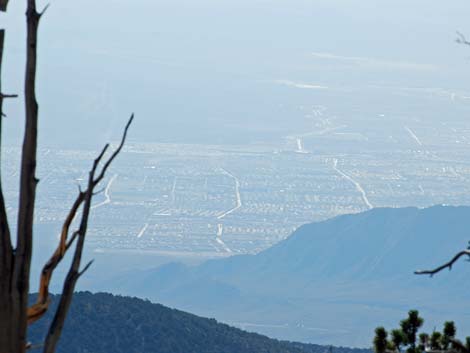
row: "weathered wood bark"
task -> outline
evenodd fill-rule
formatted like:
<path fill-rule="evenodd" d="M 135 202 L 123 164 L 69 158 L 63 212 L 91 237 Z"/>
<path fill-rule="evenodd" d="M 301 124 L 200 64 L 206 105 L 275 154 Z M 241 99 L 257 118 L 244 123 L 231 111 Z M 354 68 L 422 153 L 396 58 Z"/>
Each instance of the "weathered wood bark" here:
<path fill-rule="evenodd" d="M 12 305 L 11 290 L 12 268 L 13 251 L 12 247 L 8 222 L 0 174 L 0 353 L 5 353 L 12 352 L 13 346 L 13 338 L 11 321 L 12 315 L 11 311 Z M 1 140 L 3 113 L 3 100 L 1 80 L 2 70 L 2 65 L 5 31 L 0 29 L 0 165 L 1 163 Z"/>
<path fill-rule="evenodd" d="M 76 231 L 69 240 L 68 236 L 70 227 L 80 207 L 84 201 L 87 193 L 80 191 L 79 194 L 74 202 L 72 207 L 63 224 L 59 243 L 57 248 L 49 260 L 44 266 L 41 273 L 41 276 L 37 299 L 35 304 L 28 308 L 28 325 L 40 319 L 44 315 L 48 308 L 50 303 L 49 292 L 49 286 L 54 271 L 59 264 L 61 262 L 67 251 L 73 243 L 78 235 Z"/>
<path fill-rule="evenodd" d="M 85 238 L 87 230 L 92 198 L 93 196 L 94 182 L 96 169 L 104 153 L 102 153 L 95 161 L 89 176 L 88 186 L 85 198 L 85 203 L 83 209 L 82 216 L 78 232 L 78 238 L 71 266 L 65 280 L 61 297 L 60 302 L 47 336 L 46 339 L 43 352 L 46 353 L 54 353 L 61 334 L 67 313 L 71 303 L 74 290 L 77 281 L 81 275 L 80 268 Z M 89 266 L 91 263 L 85 267 L 84 272 Z"/>
<path fill-rule="evenodd" d="M 77 233 L 78 239 L 75 250 L 73 260 L 63 286 L 62 295 L 56 312 L 54 318 L 47 335 L 44 347 L 44 353 L 53 353 L 59 340 L 71 302 L 76 283 L 81 275 L 88 269 L 92 262 L 90 262 L 80 271 L 80 267 L 85 238 L 87 230 L 92 198 L 94 194 L 94 189 L 103 179 L 107 170 L 113 161 L 121 151 L 126 140 L 128 130 L 135 116 L 132 114 L 126 126 L 120 143 L 118 147 L 104 164 L 97 177 L 95 177 L 99 164 L 109 146 L 110 145 L 106 145 L 99 156 L 95 160 L 92 168 L 89 174 L 88 185 L 84 200 L 84 205 L 80 225 Z"/>
<path fill-rule="evenodd" d="M 2 12 L 6 12 L 8 3 L 9 0 L 0 0 L 0 11 Z"/>
<path fill-rule="evenodd" d="M 41 318 L 49 307 L 49 286 L 54 271 L 72 245 L 76 243 L 74 254 L 64 285 L 60 302 L 44 344 L 44 352 L 51 353 L 55 351 L 71 302 L 77 280 L 90 267 L 91 261 L 80 271 L 81 262 L 94 190 L 104 178 L 107 170 L 124 145 L 129 127 L 133 119 L 132 115 L 125 128 L 120 144 L 99 170 L 100 163 L 110 145 L 106 145 L 94 163 L 90 173 L 86 191 L 80 191 L 64 222 L 58 247 L 42 270 L 38 298 L 36 303 L 28 308 L 30 269 L 32 253 L 34 214 L 37 182 L 36 169 L 38 110 L 36 95 L 37 45 L 39 23 L 42 13 L 38 13 L 35 0 L 27 0 L 27 26 L 26 67 L 24 87 L 25 113 L 25 128 L 21 158 L 20 185 L 16 241 L 16 247 L 13 249 L 0 176 L 0 353 L 25 353 L 28 347 L 27 338 L 27 325 Z M 1 136 L 4 98 L 16 97 L 16 95 L 4 95 L 1 90 L 1 73 L 5 32 L 0 28 L 0 172 L 1 170 Z M 69 238 L 69 230 L 78 212 L 82 206 L 80 227 Z M 5 11 L 8 0 L 0 0 L 0 11 Z"/>
<path fill-rule="evenodd" d="M 36 99 L 37 44 L 37 38 L 40 15 L 37 11 L 35 0 L 28 0 L 26 13 L 27 21 L 26 67 L 24 93 L 25 105 L 25 129 L 22 149 L 18 215 L 17 226 L 17 236 L 13 272 L 13 280 L 11 292 L 12 300 L 12 316 L 15 320 L 12 324 L 14 343 L 13 352 L 23 353 L 26 349 L 27 341 L 27 315 L 29 288 L 30 266 L 31 262 L 34 213 L 37 179 L 35 175 L 36 169 L 37 138 L 38 106 Z"/>
<path fill-rule="evenodd" d="M 438 267 L 431 270 L 421 270 L 415 271 L 415 274 L 420 275 L 430 275 L 431 277 L 435 274 L 440 272 L 446 269 L 452 270 L 453 265 L 462 257 L 467 256 L 467 260 L 470 259 L 470 248 L 461 251 L 454 255 L 454 257 L 449 261 L 442 265 L 438 266 Z"/>

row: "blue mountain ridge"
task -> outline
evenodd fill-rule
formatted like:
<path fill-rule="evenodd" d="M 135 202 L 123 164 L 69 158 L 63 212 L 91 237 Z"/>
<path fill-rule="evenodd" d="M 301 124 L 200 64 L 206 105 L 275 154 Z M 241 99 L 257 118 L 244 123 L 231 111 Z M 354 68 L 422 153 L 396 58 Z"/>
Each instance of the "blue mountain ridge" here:
<path fill-rule="evenodd" d="M 245 255 L 208 261 L 198 266 L 189 266 L 176 263 L 167 264 L 153 270 L 142 271 L 120 281 L 114 292 L 143 297 L 174 307 L 207 316 L 213 316 L 220 320 L 277 338 L 327 344 L 369 347 L 375 326 L 394 326 L 412 307 L 422 311 L 429 329 L 442 324 L 446 320 L 454 319 L 463 332 L 470 330 L 469 304 L 468 300 L 470 268 L 464 261 L 458 263 L 451 273 L 442 273 L 432 278 L 414 275 L 412 271 L 422 268 L 431 268 L 446 261 L 456 252 L 466 247 L 470 236 L 470 207 L 435 206 L 427 209 L 409 208 L 380 208 L 357 214 L 339 216 L 329 220 L 302 226 L 284 241 L 256 255 Z"/>

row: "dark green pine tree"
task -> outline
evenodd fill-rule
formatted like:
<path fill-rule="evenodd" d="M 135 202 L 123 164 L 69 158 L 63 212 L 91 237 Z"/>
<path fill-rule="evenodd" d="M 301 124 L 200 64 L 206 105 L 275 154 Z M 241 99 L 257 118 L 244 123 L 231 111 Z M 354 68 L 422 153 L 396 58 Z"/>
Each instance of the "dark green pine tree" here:
<path fill-rule="evenodd" d="M 442 334 L 439 332 L 436 331 L 432 333 L 430 341 L 430 348 L 433 350 L 442 350 L 441 342 L 442 340 Z"/>
<path fill-rule="evenodd" d="M 391 341 L 393 345 L 394 350 L 398 352 L 401 352 L 401 348 L 405 343 L 406 340 L 402 330 L 398 329 L 395 329 L 391 331 Z"/>
<path fill-rule="evenodd" d="M 384 327 L 377 327 L 375 330 L 375 335 L 373 343 L 374 343 L 374 349 L 375 353 L 385 353 L 387 349 L 387 338 L 388 334 Z"/>
<path fill-rule="evenodd" d="M 465 347 L 470 351 L 470 337 L 466 337 Z"/>
<path fill-rule="evenodd" d="M 421 352 L 423 352 L 425 351 L 427 346 L 428 346 L 429 342 L 430 339 L 429 334 L 425 333 L 420 333 L 418 337 L 419 337 L 419 343 L 418 347 Z"/>
<path fill-rule="evenodd" d="M 408 314 L 408 318 L 401 321 L 400 326 L 405 338 L 405 343 L 409 346 L 407 350 L 408 353 L 417 353 L 416 347 L 416 343 L 417 333 L 419 329 L 423 324 L 424 320 L 419 316 L 419 312 L 416 310 L 410 310 Z"/>
<path fill-rule="evenodd" d="M 455 337 L 456 333 L 456 329 L 455 325 L 453 321 L 448 321 L 444 323 L 444 326 L 443 333 L 441 341 L 442 341 L 442 347 L 444 350 L 448 350 L 451 345 L 452 341 Z"/>

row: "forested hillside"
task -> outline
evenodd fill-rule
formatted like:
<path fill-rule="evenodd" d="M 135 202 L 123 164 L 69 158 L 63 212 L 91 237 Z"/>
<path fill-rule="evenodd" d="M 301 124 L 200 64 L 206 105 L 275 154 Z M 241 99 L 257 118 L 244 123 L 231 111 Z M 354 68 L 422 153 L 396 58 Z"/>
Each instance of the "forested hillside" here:
<path fill-rule="evenodd" d="M 136 298 L 125 297 L 102 293 L 96 294 L 83 292 L 75 294 L 59 347 L 58 353 L 186 353 L 325 353 L 328 347 L 278 341 L 258 334 L 250 333 L 219 323 L 213 319 L 203 318 Z M 29 339 L 34 345 L 40 344 L 51 319 L 51 310 L 48 316 L 30 327 Z M 334 353 L 371 353 L 367 350 L 343 348 L 334 348 Z M 58 298 L 56 295 L 53 299 L 54 308 Z"/>

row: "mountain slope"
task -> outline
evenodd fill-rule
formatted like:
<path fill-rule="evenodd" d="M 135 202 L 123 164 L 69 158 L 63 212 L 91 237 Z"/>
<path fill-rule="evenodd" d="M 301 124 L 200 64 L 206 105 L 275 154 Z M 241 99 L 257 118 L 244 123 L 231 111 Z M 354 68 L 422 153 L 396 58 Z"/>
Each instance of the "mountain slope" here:
<path fill-rule="evenodd" d="M 136 298 L 121 297 L 103 293 L 95 294 L 82 292 L 75 295 L 59 346 L 58 353 L 121 353 L 212 353 L 324 353 L 328 347 L 277 341 L 261 335 L 250 333 L 218 323 L 213 319 L 203 318 Z M 51 319 L 51 309 L 46 318 L 31 326 L 28 339 L 34 343 L 42 342 L 47 326 Z M 336 353 L 370 353 L 370 351 L 335 348 Z M 53 296 L 54 309 L 59 297 Z"/>
<path fill-rule="evenodd" d="M 463 330 L 470 330 L 470 318 L 461 315 L 461 311 L 470 310 L 468 299 L 470 268 L 460 261 L 451 274 L 442 274 L 431 279 L 413 275 L 414 270 L 439 264 L 466 245 L 470 237 L 470 208 L 437 206 L 426 209 L 409 208 L 393 209 L 376 209 L 359 214 L 341 216 L 327 221 L 302 226 L 283 242 L 255 256 L 238 256 L 226 259 L 209 261 L 199 266 L 191 267 L 178 264 L 169 264 L 154 270 L 133 274 L 114 288 L 114 292 L 145 296 L 166 304 L 203 315 L 209 316 L 278 338 L 313 342 L 368 346 L 373 328 L 379 324 L 395 324 L 409 308 L 419 308 L 430 321 L 429 325 L 439 325 L 445 320 L 454 319 Z"/>

